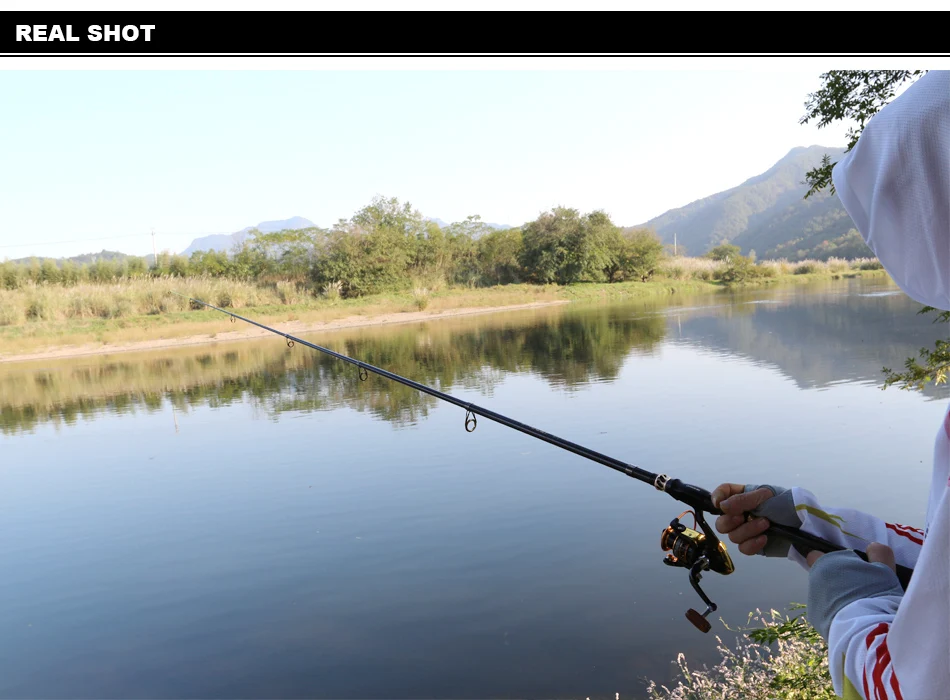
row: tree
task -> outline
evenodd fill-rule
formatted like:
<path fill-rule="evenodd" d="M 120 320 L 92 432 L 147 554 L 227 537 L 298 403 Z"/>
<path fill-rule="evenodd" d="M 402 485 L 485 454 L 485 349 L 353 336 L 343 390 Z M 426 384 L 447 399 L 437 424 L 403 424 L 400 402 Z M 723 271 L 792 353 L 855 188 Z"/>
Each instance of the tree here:
<path fill-rule="evenodd" d="M 927 71 L 831 71 L 821 75 L 822 85 L 817 92 L 809 94 L 806 104 L 806 113 L 800 120 L 801 125 L 815 121 L 820 129 L 837 121 L 852 120 L 857 123 L 849 127 L 846 152 L 850 151 L 856 144 L 868 120 L 895 97 L 897 89 L 906 82 L 915 80 Z M 826 188 L 835 193 L 831 175 L 834 164 L 826 153 L 818 167 L 807 172 L 805 184 L 810 185 L 806 198 Z"/>
<path fill-rule="evenodd" d="M 55 261 L 50 258 L 45 258 L 41 265 L 39 280 L 41 283 L 48 284 L 55 284 L 61 281 L 62 277 L 61 272 Z"/>
<path fill-rule="evenodd" d="M 736 245 L 724 243 L 713 248 L 706 253 L 705 257 L 720 261 L 727 261 L 741 254 L 741 248 Z"/>
<path fill-rule="evenodd" d="M 575 238 L 580 225 L 580 215 L 578 210 L 558 207 L 551 211 L 542 213 L 536 220 L 525 225 L 522 230 L 523 246 L 519 259 L 520 265 L 531 281 L 541 283 L 562 282 L 569 252 L 570 239 Z"/>
<path fill-rule="evenodd" d="M 616 254 L 621 240 L 620 231 L 603 211 L 598 211 L 582 216 L 578 210 L 562 207 L 557 207 L 541 214 L 536 220 L 525 225 L 522 230 L 524 246 L 520 256 L 521 267 L 531 280 L 540 283 L 568 284 L 583 281 L 605 281 L 612 270 L 616 268 Z"/>
<path fill-rule="evenodd" d="M 147 271 L 147 265 L 144 258 L 136 256 L 132 256 L 127 259 L 127 275 L 130 277 L 142 277 L 146 275 Z M 64 278 L 66 274 L 65 265 L 64 267 Z"/>
<path fill-rule="evenodd" d="M 344 294 L 349 297 L 407 288 L 410 283 L 410 272 L 416 263 L 424 266 L 428 252 L 425 244 L 431 232 L 428 222 L 408 203 L 403 204 L 394 198 L 376 197 L 370 204 L 359 211 L 349 220 L 342 220 L 327 234 L 325 248 L 314 264 L 313 278 L 319 285 L 341 281 Z"/>
<path fill-rule="evenodd" d="M 423 232 L 417 234 L 412 243 L 410 252 L 411 262 L 411 273 L 417 277 L 428 280 L 443 280 L 448 277 L 448 273 L 452 265 L 451 254 L 448 237 L 439 225 L 433 221 L 427 221 Z"/>
<path fill-rule="evenodd" d="M 152 269 L 153 274 L 157 276 L 168 275 L 171 259 L 171 255 L 167 250 L 158 253 L 154 261 Z M 90 277 L 94 279 L 93 272 L 94 271 L 90 270 Z"/>
<path fill-rule="evenodd" d="M 309 277 L 319 249 L 325 237 L 325 231 L 315 227 L 264 233 L 254 229 L 248 237 L 247 244 L 256 254 L 259 261 L 267 261 L 262 267 L 267 268 L 258 273 L 280 274 L 284 278 L 302 281 Z"/>
<path fill-rule="evenodd" d="M 82 267 L 78 266 L 71 260 L 68 259 L 63 262 L 61 269 L 61 279 L 64 286 L 68 286 L 77 284 L 84 274 L 86 270 Z"/>
<path fill-rule="evenodd" d="M 883 370 L 885 377 L 883 388 L 896 384 L 902 389 L 908 390 L 915 389 L 920 390 L 932 380 L 936 386 L 947 382 L 947 377 L 950 372 L 950 340 L 937 340 L 933 351 L 923 347 L 919 353 L 920 362 L 914 357 L 908 358 L 905 362 L 905 371 L 899 373 L 885 367 Z M 933 320 L 934 324 L 940 322 L 945 323 L 950 322 L 950 311 L 941 311 Z M 934 307 L 924 306 L 917 314 L 924 314 L 938 312 Z"/>
<path fill-rule="evenodd" d="M 645 281 L 651 277 L 664 254 L 664 246 L 655 232 L 649 229 L 635 229 L 622 234 L 618 251 L 615 256 L 617 272 L 612 275 L 612 279 L 620 279 Z"/>
<path fill-rule="evenodd" d="M 246 239 L 243 243 L 234 247 L 231 263 L 232 274 L 241 279 L 254 279 L 265 273 L 270 262 L 263 251 L 252 246 Z"/>
<path fill-rule="evenodd" d="M 446 227 L 444 231 L 450 264 L 447 275 L 451 281 L 464 284 L 475 284 L 479 279 L 480 275 L 479 252 L 479 242 L 492 234 L 493 230 L 490 226 L 482 221 L 480 215 L 472 215 L 467 217 L 465 221 L 453 223 Z"/>
<path fill-rule="evenodd" d="M 521 230 L 516 228 L 501 230 L 497 230 L 480 237 L 476 242 L 478 272 L 482 283 L 493 285 L 516 283 L 522 281 L 522 271 L 519 260 L 523 249 L 523 239 Z"/>
<path fill-rule="evenodd" d="M 752 259 L 748 257 L 737 254 L 724 259 L 727 264 L 721 272 L 719 279 L 728 285 L 739 285 L 761 276 L 761 272 Z"/>
<path fill-rule="evenodd" d="M 187 277 L 189 274 L 189 262 L 188 258 L 182 255 L 175 255 L 171 257 L 169 264 L 169 274 L 178 277 Z"/>
<path fill-rule="evenodd" d="M 231 272 L 231 265 L 226 252 L 211 250 L 203 251 L 199 250 L 193 252 L 188 263 L 193 274 L 215 277 L 225 276 Z"/>

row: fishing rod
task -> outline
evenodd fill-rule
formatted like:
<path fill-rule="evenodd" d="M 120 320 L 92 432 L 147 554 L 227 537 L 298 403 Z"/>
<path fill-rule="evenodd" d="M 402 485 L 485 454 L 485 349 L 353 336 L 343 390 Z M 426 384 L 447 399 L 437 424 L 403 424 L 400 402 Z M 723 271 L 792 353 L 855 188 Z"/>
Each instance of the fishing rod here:
<path fill-rule="evenodd" d="M 725 575 L 731 574 L 735 569 L 731 556 L 703 514 L 722 515 L 722 511 L 712 503 L 710 491 L 663 474 L 651 472 L 536 428 L 491 410 L 460 399 L 402 376 L 307 341 L 201 300 L 172 292 L 190 301 L 230 316 L 230 321 L 241 320 L 284 338 L 289 349 L 299 344 L 358 367 L 358 379 L 365 382 L 371 372 L 466 410 L 464 425 L 466 432 L 474 432 L 479 416 L 503 425 L 605 466 L 645 483 L 687 505 L 688 509 L 672 520 L 661 534 L 661 550 L 669 553 L 663 561 L 667 565 L 689 569 L 689 583 L 707 606 L 702 614 L 691 608 L 686 613 L 687 619 L 704 633 L 712 628 L 706 617 L 718 607 L 699 586 L 703 572 L 708 570 Z M 793 544 L 801 554 L 813 550 L 825 553 L 848 549 L 793 527 L 772 523 L 763 533 L 782 536 Z M 898 565 L 897 574 L 903 588 L 907 588 L 913 569 Z M 693 515 L 694 523 L 692 529 L 680 522 L 687 514 Z M 868 561 L 866 552 L 854 550 L 863 560 Z"/>

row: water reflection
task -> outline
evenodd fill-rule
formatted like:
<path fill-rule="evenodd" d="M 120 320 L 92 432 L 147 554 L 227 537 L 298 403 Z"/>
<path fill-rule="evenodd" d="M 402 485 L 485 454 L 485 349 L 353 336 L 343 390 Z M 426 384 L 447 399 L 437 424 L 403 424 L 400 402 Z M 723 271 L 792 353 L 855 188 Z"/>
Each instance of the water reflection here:
<path fill-rule="evenodd" d="M 772 366 L 804 388 L 822 388 L 841 381 L 881 383 L 881 366 L 901 367 L 905 358 L 945 335 L 945 328 L 915 314 L 919 306 L 894 290 L 854 281 L 807 288 L 780 289 L 711 297 L 678 296 L 615 306 L 556 308 L 495 316 L 480 316 L 396 327 L 359 330 L 314 338 L 333 349 L 445 391 L 461 386 L 490 396 L 497 383 L 512 373 L 529 373 L 543 378 L 550 387 L 572 392 L 591 383 L 613 381 L 630 354 L 652 354 L 663 343 L 683 344 Z M 376 378 L 361 384 L 353 367 L 303 348 L 287 349 L 279 339 L 258 341 L 74 359 L 43 364 L 0 365 L 0 430 L 7 435 L 33 430 L 41 424 L 70 425 L 103 412 L 118 414 L 161 411 L 166 402 L 182 413 L 196 406 L 219 407 L 248 400 L 273 419 L 287 412 L 309 412 L 348 407 L 403 426 L 426 418 L 436 400 L 407 387 Z M 925 393 L 931 399 L 948 395 L 947 389 L 930 387 Z"/>
<path fill-rule="evenodd" d="M 820 294 L 810 289 L 776 290 L 768 299 L 748 299 L 736 294 L 729 306 L 706 312 L 700 309 L 689 312 L 688 321 L 676 324 L 676 341 L 726 355 L 745 358 L 759 364 L 774 366 L 801 388 L 824 388 L 840 382 L 882 384 L 882 367 L 901 368 L 906 358 L 917 355 L 920 347 L 933 347 L 934 341 L 947 337 L 947 324 L 932 324 L 931 317 L 916 315 L 920 307 L 897 290 L 891 289 L 868 291 L 868 284 L 853 283 L 826 287 Z M 949 396 L 946 387 L 928 386 L 923 393 L 930 399 Z"/>
<path fill-rule="evenodd" d="M 7 435 L 49 422 L 69 425 L 103 411 L 119 414 L 160 411 L 165 400 L 182 412 L 198 405 L 218 407 L 249 399 L 273 418 L 286 411 L 319 411 L 346 406 L 398 424 L 411 423 L 425 417 L 436 400 L 407 387 L 379 379 L 361 384 L 353 367 L 304 348 L 289 349 L 276 339 L 252 342 L 78 359 L 40 367 L 25 365 L 0 368 L 0 426 Z M 533 372 L 552 385 L 568 389 L 595 381 L 608 381 L 616 377 L 624 358 L 632 351 L 650 352 L 665 336 L 666 321 L 660 317 L 632 320 L 606 307 L 577 314 L 544 313 L 533 318 L 518 316 L 499 319 L 486 317 L 368 331 L 315 339 L 335 350 L 446 391 L 456 387 L 475 388 L 487 394 L 507 372 Z"/>

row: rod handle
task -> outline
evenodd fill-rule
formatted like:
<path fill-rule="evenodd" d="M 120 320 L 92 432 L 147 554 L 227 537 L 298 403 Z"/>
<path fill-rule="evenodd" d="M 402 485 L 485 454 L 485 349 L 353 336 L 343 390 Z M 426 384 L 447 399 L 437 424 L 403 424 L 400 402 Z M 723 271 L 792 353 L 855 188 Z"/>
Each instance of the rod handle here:
<path fill-rule="evenodd" d="M 803 556 L 809 551 L 813 550 L 825 553 L 836 551 L 842 551 L 848 548 L 834 544 L 823 539 L 795 528 L 772 523 L 765 533 L 777 534 L 789 540 Z M 914 569 L 901 565 L 896 565 L 896 573 L 902 587 L 905 591 L 908 586 Z M 863 561 L 869 561 L 866 552 L 858 550 L 853 550 Z"/>
<path fill-rule="evenodd" d="M 913 573 L 913 569 L 907 567 L 899 564 L 896 567 L 896 574 L 900 582 L 902 588 L 906 591 L 909 585 L 911 577 Z M 859 557 L 865 561 L 868 561 L 868 557 L 866 553 L 858 550 L 853 550 Z"/>
<path fill-rule="evenodd" d="M 723 514 L 721 510 L 713 505 L 711 498 L 711 493 L 707 490 L 695 485 L 684 483 L 680 479 L 670 479 L 666 482 L 663 490 L 672 497 L 688 505 L 698 511 L 706 512 L 715 515 Z"/>

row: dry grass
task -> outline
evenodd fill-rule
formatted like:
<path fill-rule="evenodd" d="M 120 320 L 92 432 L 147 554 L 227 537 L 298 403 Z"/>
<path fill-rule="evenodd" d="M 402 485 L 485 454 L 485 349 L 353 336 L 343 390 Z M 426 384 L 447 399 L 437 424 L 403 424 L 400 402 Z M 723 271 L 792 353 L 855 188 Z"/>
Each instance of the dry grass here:
<path fill-rule="evenodd" d="M 300 296 L 293 283 L 277 283 L 276 288 L 231 280 L 195 278 L 190 279 L 168 278 L 156 278 L 105 284 L 85 283 L 69 287 L 49 286 L 30 284 L 15 290 L 0 290 L 0 325 L 15 325 L 23 319 L 30 321 L 59 321 L 77 319 L 115 319 L 146 315 L 157 315 L 189 310 L 189 302 L 181 294 L 200 299 L 219 306 L 234 308 L 297 303 Z"/>
<path fill-rule="evenodd" d="M 726 266 L 725 262 L 704 258 L 675 257 L 665 260 L 658 270 L 660 276 L 678 280 L 693 279 L 708 281 L 716 279 L 716 273 L 721 272 Z"/>
<path fill-rule="evenodd" d="M 757 264 L 761 269 L 771 270 L 775 276 L 783 276 L 792 274 L 794 269 L 794 264 L 783 258 L 784 259 L 763 261 Z"/>
<path fill-rule="evenodd" d="M 150 340 L 210 336 L 237 330 L 223 314 L 201 308 L 191 309 L 187 300 L 166 292 L 158 285 L 132 297 L 149 296 L 138 316 L 90 315 L 92 308 L 85 301 L 99 293 L 109 299 L 113 297 L 96 285 L 89 285 L 90 289 L 80 295 L 70 294 L 78 289 L 48 288 L 40 295 L 43 320 L 27 318 L 21 308 L 31 297 L 0 291 L 0 319 L 10 319 L 11 323 L 0 325 L 0 355 L 16 355 L 55 347 L 97 344 L 133 343 Z M 379 295 L 357 299 L 333 300 L 300 293 L 300 304 L 285 306 L 273 290 L 246 289 L 241 285 L 231 289 L 222 286 L 216 297 L 203 293 L 216 290 L 185 289 L 181 292 L 217 305 L 244 309 L 258 321 L 272 325 L 292 320 L 311 325 L 322 324 L 349 318 L 369 319 L 419 310 L 419 302 L 411 293 Z M 555 286 L 512 285 L 485 289 L 459 288 L 425 296 L 427 312 L 435 314 L 461 308 L 500 307 L 565 299 L 572 289 Z M 83 300 L 84 315 L 74 314 L 72 305 L 74 298 Z M 230 294 L 230 303 L 224 304 L 223 294 Z"/>
<path fill-rule="evenodd" d="M 763 278 L 777 278 L 792 275 L 839 275 L 853 271 L 877 270 L 881 269 L 880 263 L 873 259 L 846 260 L 838 258 L 831 258 L 826 261 L 808 259 L 790 263 L 787 259 L 759 261 L 755 266 Z M 701 258 L 676 257 L 665 260 L 657 272 L 660 277 L 676 280 L 691 280 L 708 281 L 719 280 L 728 266 L 727 262 Z"/>
<path fill-rule="evenodd" d="M 412 294 L 413 300 L 416 307 L 420 311 L 425 309 L 429 305 L 431 294 L 430 289 L 423 287 L 421 288 L 417 287 L 413 289 Z"/>
<path fill-rule="evenodd" d="M 325 298 L 332 301 L 340 299 L 342 295 L 343 284 L 340 280 L 333 282 L 329 282 L 325 284 L 322 290 L 322 293 Z"/>

